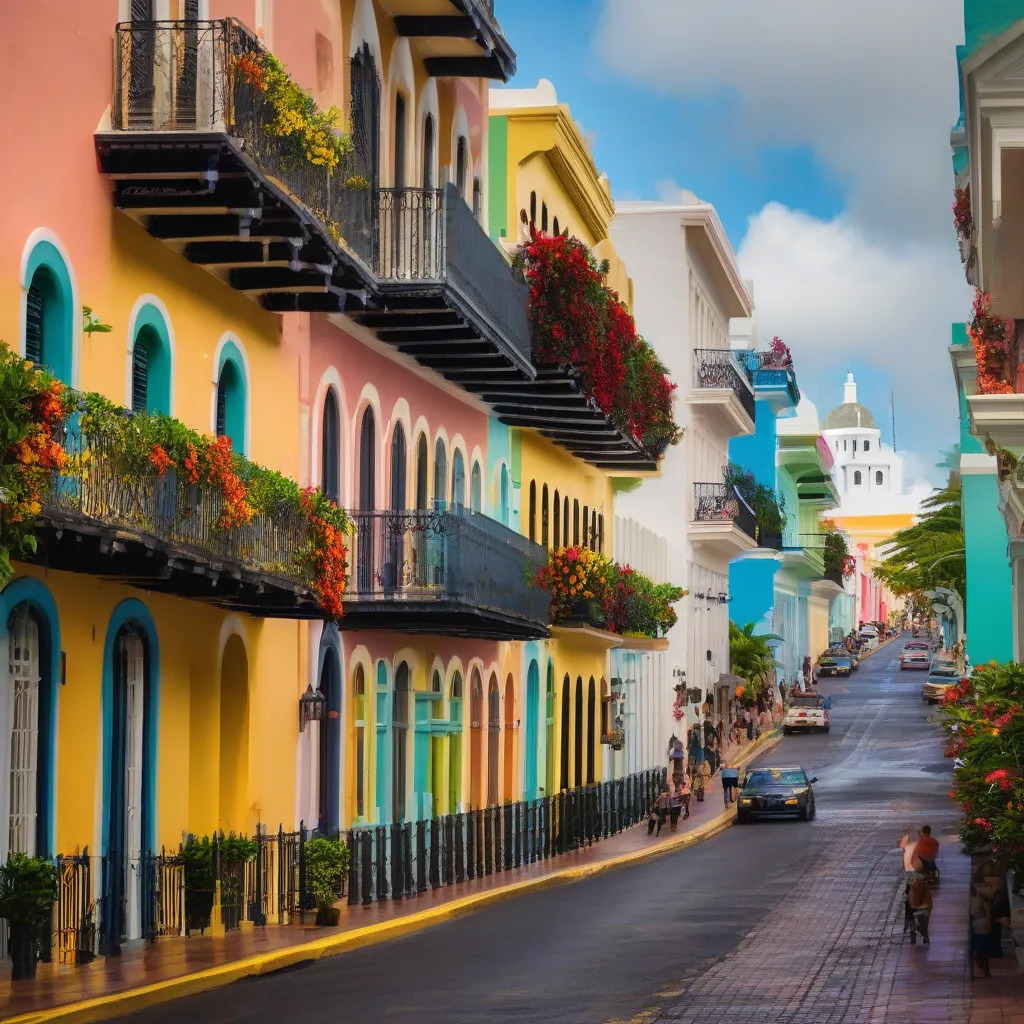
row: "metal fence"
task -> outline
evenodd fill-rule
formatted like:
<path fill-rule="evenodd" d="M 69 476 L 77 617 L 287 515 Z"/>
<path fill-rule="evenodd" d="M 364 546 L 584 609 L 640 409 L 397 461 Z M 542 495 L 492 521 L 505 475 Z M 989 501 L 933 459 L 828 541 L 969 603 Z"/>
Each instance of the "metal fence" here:
<path fill-rule="evenodd" d="M 723 483 L 695 483 L 693 521 L 698 522 L 709 522 L 725 520 L 731 520 L 752 539 L 758 541 L 759 533 L 756 515 L 736 489 Z"/>
<path fill-rule="evenodd" d="M 694 350 L 694 386 L 699 389 L 730 389 L 752 421 L 756 413 L 755 399 L 748 375 L 741 370 L 730 349 L 705 349 L 699 348 Z"/>
<path fill-rule="evenodd" d="M 445 511 L 386 511 L 350 513 L 357 529 L 353 540 L 353 566 L 348 601 L 399 600 L 433 600 L 453 602 L 547 624 L 551 595 L 532 584 L 532 579 L 546 561 L 546 549 L 490 518 L 460 507 Z"/>

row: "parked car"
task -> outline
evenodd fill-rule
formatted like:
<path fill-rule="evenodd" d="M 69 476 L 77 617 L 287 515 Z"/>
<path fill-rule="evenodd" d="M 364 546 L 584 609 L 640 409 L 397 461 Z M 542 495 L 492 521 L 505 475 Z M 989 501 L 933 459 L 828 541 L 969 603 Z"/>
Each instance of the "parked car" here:
<path fill-rule="evenodd" d="M 842 647 L 833 647 L 821 654 L 818 659 L 818 677 L 827 675 L 834 676 L 848 676 L 852 670 L 852 661 L 848 651 Z"/>
<path fill-rule="evenodd" d="M 922 688 L 922 699 L 925 703 L 932 704 L 941 701 L 948 687 L 954 685 L 959 681 L 961 674 L 953 663 L 944 661 L 933 665 Z"/>
<path fill-rule="evenodd" d="M 807 694 L 795 693 L 792 698 L 783 719 L 783 733 L 787 734 L 794 730 L 805 731 L 816 728 L 828 733 L 830 729 L 830 710 L 826 708 L 824 699 L 816 694 Z"/>
<path fill-rule="evenodd" d="M 748 770 L 737 801 L 737 824 L 746 824 L 756 817 L 792 815 L 807 821 L 813 820 L 816 810 L 813 786 L 818 778 L 809 775 L 802 767 L 788 766 L 784 767 L 761 767 Z"/>
<path fill-rule="evenodd" d="M 860 629 L 859 634 L 863 647 L 870 650 L 878 646 L 879 642 L 879 635 L 877 630 L 871 626 L 865 626 Z"/>
<path fill-rule="evenodd" d="M 899 667 L 901 671 L 908 669 L 928 670 L 931 666 L 932 655 L 930 644 L 921 640 L 913 640 L 904 645 L 899 657 Z"/>

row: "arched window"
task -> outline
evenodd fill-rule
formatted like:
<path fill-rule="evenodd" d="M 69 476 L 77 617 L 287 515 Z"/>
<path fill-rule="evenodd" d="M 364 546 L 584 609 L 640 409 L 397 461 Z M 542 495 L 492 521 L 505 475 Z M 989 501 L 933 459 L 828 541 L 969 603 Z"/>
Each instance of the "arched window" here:
<path fill-rule="evenodd" d="M 876 485 L 882 485 L 884 477 L 882 471 L 876 471 L 875 477 L 875 481 Z"/>
<path fill-rule="evenodd" d="M 861 471 L 857 470 L 854 474 L 854 484 L 859 486 L 862 482 L 862 475 Z"/>
<path fill-rule="evenodd" d="M 582 526 L 582 546 L 586 549 L 589 545 L 589 506 L 583 505 Z"/>
<path fill-rule="evenodd" d="M 597 551 L 601 550 L 598 528 L 598 515 L 595 509 L 591 514 L 591 521 L 590 544 L 592 550 Z"/>
<path fill-rule="evenodd" d="M 396 670 L 393 698 L 392 725 L 392 813 L 394 822 L 403 822 L 406 816 L 406 810 L 409 718 L 410 682 L 410 673 L 408 665 L 403 661 Z"/>
<path fill-rule="evenodd" d="M 435 159 L 435 125 L 433 115 L 428 113 L 424 122 L 423 153 L 422 184 L 425 189 L 433 189 L 435 185 L 434 171 Z"/>
<path fill-rule="evenodd" d="M 73 309 L 71 280 L 63 259 L 56 247 L 51 242 L 39 242 L 32 251 L 26 271 L 29 284 L 26 300 L 25 345 L 25 357 L 36 365 L 47 367 L 58 379 L 68 384 L 72 383 L 73 354 L 73 342 L 77 312 Z"/>
<path fill-rule="evenodd" d="M 455 180 L 456 186 L 461 196 L 465 199 L 468 170 L 468 143 L 464 136 L 459 136 L 457 143 L 456 162 L 456 173 Z"/>
<path fill-rule="evenodd" d="M 858 440 L 855 437 L 852 442 L 852 450 L 855 454 L 857 451 Z"/>
<path fill-rule="evenodd" d="M 435 508 L 443 509 L 445 507 L 448 489 L 447 454 L 443 439 L 439 438 L 435 442 L 433 499 Z"/>
<path fill-rule="evenodd" d="M 561 702 L 560 737 L 560 789 L 564 790 L 570 788 L 570 767 L 571 686 L 570 677 L 568 673 L 563 678 Z"/>
<path fill-rule="evenodd" d="M 421 433 L 418 438 L 417 449 L 416 482 L 416 510 L 426 510 L 428 498 L 428 462 L 427 441 L 425 435 Z"/>
<path fill-rule="evenodd" d="M 472 197 L 472 209 L 475 218 L 479 219 L 482 210 L 482 186 L 481 179 L 476 175 L 473 180 Z"/>
<path fill-rule="evenodd" d="M 337 402 L 333 389 L 328 389 L 323 408 L 321 486 L 324 495 L 336 504 L 339 502 L 340 454 L 340 420 Z"/>
<path fill-rule="evenodd" d="M 471 679 L 470 728 L 470 803 L 473 808 L 482 808 L 484 801 L 482 771 L 483 743 L 483 705 L 482 682 L 479 670 L 474 668 Z"/>
<path fill-rule="evenodd" d="M 554 549 L 558 549 L 561 545 L 561 533 L 560 529 L 561 521 L 561 501 L 558 489 L 555 489 L 553 499 L 553 540 L 552 545 Z"/>
<path fill-rule="evenodd" d="M 452 506 L 458 508 L 464 507 L 466 502 L 466 482 L 463 456 L 460 450 L 456 449 L 453 456 L 452 483 Z"/>
<path fill-rule="evenodd" d="M 489 685 L 488 702 L 488 755 L 487 778 L 487 806 L 495 806 L 498 802 L 499 768 L 498 762 L 501 726 L 501 707 L 500 690 L 496 676 L 492 674 Z"/>
<path fill-rule="evenodd" d="M 531 481 L 529 487 L 529 501 L 528 534 L 530 541 L 536 541 L 536 532 L 537 494 L 535 481 Z"/>
<path fill-rule="evenodd" d="M 359 482 L 359 510 L 364 511 L 372 511 L 375 507 L 375 425 L 373 409 L 368 406 L 364 411 L 361 423 L 360 438 Z"/>
<path fill-rule="evenodd" d="M 402 93 L 397 93 L 395 101 L 394 139 L 394 169 L 393 184 L 396 189 L 402 189 L 406 183 L 406 99 Z"/>
<path fill-rule="evenodd" d="M 598 740 L 596 733 L 597 723 L 596 691 L 595 678 L 590 676 L 588 686 L 586 743 L 587 741 L 586 760 L 586 780 L 588 785 L 595 783 L 595 750 Z"/>
<path fill-rule="evenodd" d="M 460 672 L 456 671 L 453 676 L 450 696 L 452 700 L 461 700 L 463 696 L 463 680 Z"/>
<path fill-rule="evenodd" d="M 366 817 L 365 811 L 366 729 L 366 718 L 367 708 L 365 688 L 365 673 L 361 665 L 356 668 L 353 684 L 353 692 L 356 768 L 356 815 L 361 819 Z"/>
<path fill-rule="evenodd" d="M 171 356 L 169 332 L 161 312 L 147 302 L 138 312 L 135 323 L 135 335 L 132 346 L 132 369 L 130 403 L 132 411 L 171 415 Z"/>
<path fill-rule="evenodd" d="M 548 210 L 546 203 L 542 203 L 541 212 L 541 228 L 542 232 L 547 232 L 548 228 Z"/>
<path fill-rule="evenodd" d="M 549 496 L 548 485 L 544 484 L 542 488 L 541 509 L 541 544 L 546 548 L 549 544 Z"/>
<path fill-rule="evenodd" d="M 509 525 L 510 514 L 509 501 L 509 482 L 507 466 L 502 464 L 500 472 L 500 485 L 499 489 L 500 509 L 500 520 L 505 526 Z"/>
<path fill-rule="evenodd" d="M 441 674 L 437 669 L 432 673 L 431 682 L 431 717 L 436 718 L 441 717 L 443 710 L 443 687 Z"/>
<path fill-rule="evenodd" d="M 870 450 L 870 441 L 866 439 L 863 442 L 863 450 L 866 452 Z"/>
<path fill-rule="evenodd" d="M 226 436 L 231 440 L 232 448 L 243 455 L 246 449 L 245 424 L 245 408 L 246 404 L 244 372 L 239 360 L 233 354 L 223 358 L 218 377 L 216 401 L 216 436 Z"/>
<path fill-rule="evenodd" d="M 535 191 L 532 191 L 530 195 L 530 209 L 529 220 L 531 226 L 536 224 L 537 216 L 537 196 Z"/>
<path fill-rule="evenodd" d="M 407 463 L 406 442 L 403 425 L 397 421 L 392 435 L 391 448 L 390 507 L 394 510 L 401 510 L 405 508 L 407 488 Z"/>
<path fill-rule="evenodd" d="M 470 501 L 472 510 L 478 513 L 482 513 L 482 472 L 479 462 L 474 462 L 471 473 L 471 486 Z"/>
<path fill-rule="evenodd" d="M 563 528 L 562 545 L 567 548 L 570 543 L 570 498 L 566 496 L 563 502 Z"/>
<path fill-rule="evenodd" d="M 599 552 L 603 552 L 604 546 L 604 517 L 602 513 L 598 517 L 598 525 L 597 542 L 595 550 Z"/>
<path fill-rule="evenodd" d="M 574 498 L 573 505 L 573 545 L 579 545 L 580 541 L 580 508 L 579 501 Z"/>
<path fill-rule="evenodd" d="M 843 439 L 843 449 L 844 451 L 848 451 L 848 443 L 847 439 Z"/>
<path fill-rule="evenodd" d="M 558 236 L 560 233 L 559 221 L 556 215 L 553 220 L 553 235 Z"/>

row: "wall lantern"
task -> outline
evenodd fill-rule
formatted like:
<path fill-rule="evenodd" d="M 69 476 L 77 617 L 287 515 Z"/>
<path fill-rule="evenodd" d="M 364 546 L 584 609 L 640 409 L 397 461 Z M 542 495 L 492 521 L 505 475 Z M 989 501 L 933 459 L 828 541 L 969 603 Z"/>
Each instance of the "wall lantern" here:
<path fill-rule="evenodd" d="M 304 731 L 307 723 L 314 721 L 319 722 L 324 720 L 327 716 L 327 699 L 321 691 L 314 691 L 309 683 L 299 702 L 299 721 L 300 731 Z"/>

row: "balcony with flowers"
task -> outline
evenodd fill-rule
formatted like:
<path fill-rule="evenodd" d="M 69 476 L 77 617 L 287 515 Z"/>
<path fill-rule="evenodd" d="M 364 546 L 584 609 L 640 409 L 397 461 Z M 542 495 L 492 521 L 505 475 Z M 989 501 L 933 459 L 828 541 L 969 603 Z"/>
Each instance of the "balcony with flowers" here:
<path fill-rule="evenodd" d="M 343 615 L 342 599 L 347 583 L 350 524 L 346 515 L 318 491 L 300 489 L 295 482 L 246 460 L 231 450 L 229 438 L 206 438 L 167 416 L 130 413 L 97 394 L 74 392 L 0 344 L 0 403 L 8 437 L 0 464 L 0 586 L 13 577 L 12 560 L 35 562 L 54 570 L 80 572 L 264 617 L 338 619 Z"/>
<path fill-rule="evenodd" d="M 688 534 L 693 545 L 707 547 L 727 560 L 760 548 L 776 551 L 782 549 L 786 518 L 784 498 L 772 489 L 757 481 L 753 473 L 731 462 L 725 469 L 722 482 L 699 482 L 694 484 L 694 502 Z"/>
<path fill-rule="evenodd" d="M 975 298 L 972 319 L 967 328 L 968 339 L 974 351 L 977 376 L 977 391 L 967 397 L 972 434 L 982 440 L 989 437 L 997 446 L 1008 449 L 1024 447 L 1024 352 L 1024 320 L 1009 320 L 993 314 L 990 296 L 977 291 Z"/>
<path fill-rule="evenodd" d="M 800 395 L 790 350 L 784 341 L 776 336 L 766 351 L 747 351 L 740 354 L 758 399 L 767 400 L 776 416 L 786 408 L 792 408 L 799 404 Z"/>
<path fill-rule="evenodd" d="M 753 433 L 756 409 L 754 389 L 745 359 L 746 353 L 736 353 L 729 349 L 715 349 L 695 349 L 693 355 L 693 386 L 687 398 L 688 404 L 699 407 L 707 414 L 716 416 L 723 434 L 729 438 Z"/>
<path fill-rule="evenodd" d="M 665 650 L 668 646 L 667 633 L 678 621 L 674 606 L 687 592 L 671 583 L 658 584 L 629 566 L 619 565 L 602 554 L 583 547 L 571 546 L 551 552 L 546 564 L 535 574 L 534 585 L 550 595 L 551 633 L 587 637 L 606 647 L 642 650 Z"/>

